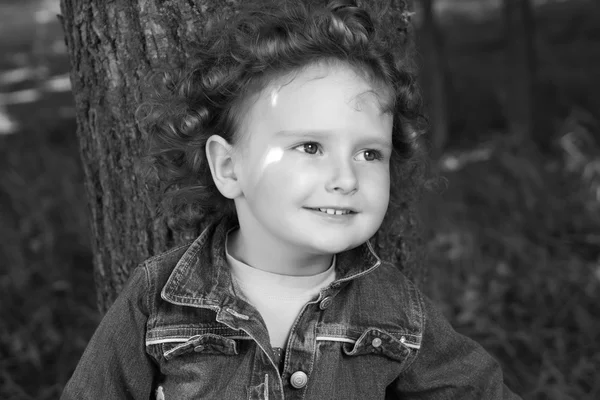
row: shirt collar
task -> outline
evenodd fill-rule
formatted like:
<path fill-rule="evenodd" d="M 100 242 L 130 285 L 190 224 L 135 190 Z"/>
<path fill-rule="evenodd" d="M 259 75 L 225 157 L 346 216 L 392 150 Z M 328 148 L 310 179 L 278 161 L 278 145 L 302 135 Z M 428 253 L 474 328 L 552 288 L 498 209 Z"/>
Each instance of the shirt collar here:
<path fill-rule="evenodd" d="M 226 217 L 209 225 L 189 247 L 176 265 L 162 291 L 160 296 L 165 300 L 175 304 L 213 308 L 220 308 L 235 301 L 232 289 L 230 269 L 226 261 L 226 250 L 225 243 L 228 232 L 238 226 L 237 221 L 233 218 Z M 337 278 L 334 284 L 352 280 L 371 272 L 381 264 L 381 260 L 375 253 L 371 244 L 368 241 L 355 248 L 336 255 L 336 274 Z"/>

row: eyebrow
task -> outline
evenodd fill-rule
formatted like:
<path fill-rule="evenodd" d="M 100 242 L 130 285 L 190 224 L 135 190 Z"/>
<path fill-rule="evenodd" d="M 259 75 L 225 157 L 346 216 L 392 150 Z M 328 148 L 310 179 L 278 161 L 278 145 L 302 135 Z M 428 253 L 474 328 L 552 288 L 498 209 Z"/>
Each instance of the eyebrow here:
<path fill-rule="evenodd" d="M 333 131 L 329 130 L 281 130 L 276 133 L 276 136 L 291 137 L 299 137 L 316 138 L 314 139 L 323 138 L 329 138 L 334 136 Z M 382 138 L 371 136 L 363 136 L 360 141 L 360 143 L 373 143 L 378 144 L 384 147 L 392 147 L 391 141 Z"/>

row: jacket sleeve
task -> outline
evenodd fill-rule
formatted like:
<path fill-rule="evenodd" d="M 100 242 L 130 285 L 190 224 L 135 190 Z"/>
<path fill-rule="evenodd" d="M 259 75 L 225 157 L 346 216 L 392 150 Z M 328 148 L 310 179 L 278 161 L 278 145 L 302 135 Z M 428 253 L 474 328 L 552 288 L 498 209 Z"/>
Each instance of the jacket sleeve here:
<path fill-rule="evenodd" d="M 456 332 L 442 314 L 427 297 L 419 293 L 423 307 L 424 330 L 421 347 L 412 363 L 388 388 L 386 399 L 403 399 L 410 400 L 414 399 L 443 400 L 455 399 L 466 400 L 517 400 L 521 398 L 516 395 L 504 384 L 502 371 L 499 363 L 476 342 Z"/>
<path fill-rule="evenodd" d="M 156 373 L 156 366 L 145 350 L 145 334 L 148 315 L 148 279 L 144 267 L 140 266 L 135 269 L 121 293 L 105 315 L 90 341 L 71 378 L 62 393 L 61 400 L 116 399 L 149 399 L 152 391 L 153 378 Z"/>

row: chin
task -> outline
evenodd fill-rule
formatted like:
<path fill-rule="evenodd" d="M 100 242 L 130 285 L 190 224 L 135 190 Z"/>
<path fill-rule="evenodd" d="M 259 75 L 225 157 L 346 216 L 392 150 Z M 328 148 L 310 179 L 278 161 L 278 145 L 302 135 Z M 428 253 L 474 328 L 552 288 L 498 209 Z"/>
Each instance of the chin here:
<path fill-rule="evenodd" d="M 348 241 L 343 242 L 337 241 L 330 241 L 328 242 L 326 238 L 324 241 L 320 243 L 316 248 L 325 254 L 337 254 L 346 251 L 350 250 L 359 246 L 367 240 L 362 242 Z"/>

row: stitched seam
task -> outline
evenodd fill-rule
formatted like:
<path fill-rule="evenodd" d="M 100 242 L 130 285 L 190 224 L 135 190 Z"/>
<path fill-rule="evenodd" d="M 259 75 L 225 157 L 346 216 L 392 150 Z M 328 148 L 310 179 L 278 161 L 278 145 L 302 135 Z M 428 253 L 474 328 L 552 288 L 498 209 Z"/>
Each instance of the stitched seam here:
<path fill-rule="evenodd" d="M 151 293 L 154 293 L 153 286 L 148 266 L 144 261 L 140 266 L 144 271 L 146 279 L 146 284 L 148 289 L 145 294 L 147 310 L 148 312 L 148 316 L 155 314 L 155 305 Z M 150 321 L 148 317 L 146 324 L 146 331 L 150 330 L 149 329 L 148 322 Z"/>
<path fill-rule="evenodd" d="M 190 339 L 185 337 L 180 337 L 182 338 L 176 338 L 156 339 L 147 340 L 145 345 L 153 345 L 165 343 L 183 343 L 188 341 Z"/>
<path fill-rule="evenodd" d="M 316 339 L 318 341 L 326 341 L 341 342 L 352 343 L 352 344 L 356 343 L 356 340 L 346 338 L 342 337 L 326 336 L 317 336 Z"/>
<path fill-rule="evenodd" d="M 419 292 L 412 282 L 407 279 L 410 289 L 411 294 L 415 296 L 411 299 L 417 309 L 417 314 L 420 315 L 421 344 L 423 346 L 422 339 L 425 331 L 426 317 L 423 311 L 423 299 Z M 411 361 L 406 364 L 404 369 L 400 375 L 405 374 L 411 368 L 412 364 L 416 361 L 420 354 L 420 346 L 415 355 Z"/>
<path fill-rule="evenodd" d="M 203 331 L 203 330 L 218 331 L 236 331 L 238 332 L 243 330 L 239 329 L 233 329 L 227 326 L 208 326 L 204 327 L 198 324 L 183 324 L 181 325 L 172 325 L 165 327 L 156 327 L 151 330 L 154 331 L 176 331 L 182 329 L 189 329 Z"/>
<path fill-rule="evenodd" d="M 265 400 L 268 400 L 269 398 L 269 385 L 268 374 L 265 374 L 265 380 L 264 384 L 265 384 L 264 392 L 264 396 Z"/>
<path fill-rule="evenodd" d="M 231 308 L 226 308 L 226 311 L 230 314 L 236 317 L 244 320 L 248 320 L 250 319 L 249 316 L 237 312 Z"/>

